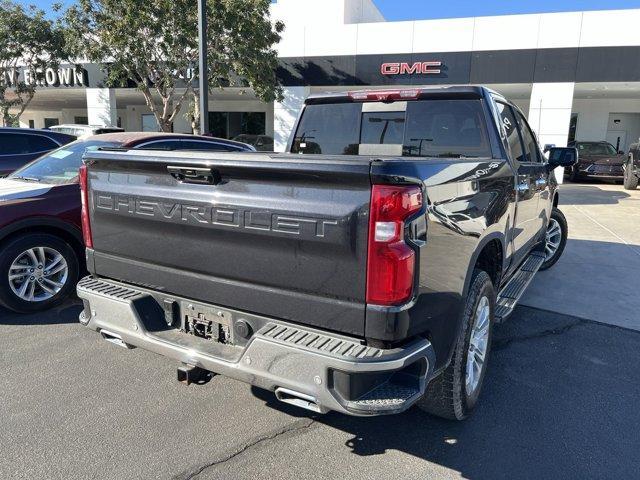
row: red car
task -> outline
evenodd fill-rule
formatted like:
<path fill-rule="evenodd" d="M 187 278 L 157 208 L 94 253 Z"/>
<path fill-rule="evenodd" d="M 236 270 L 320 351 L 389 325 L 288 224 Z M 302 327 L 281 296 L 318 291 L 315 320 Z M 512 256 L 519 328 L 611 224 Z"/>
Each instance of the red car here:
<path fill-rule="evenodd" d="M 16 312 L 31 312 L 45 309 L 59 303 L 74 291 L 80 271 L 83 267 L 84 249 L 81 232 L 80 209 L 80 191 L 78 185 L 78 171 L 84 150 L 105 147 L 113 147 L 133 149 L 223 151 L 256 151 L 252 146 L 238 142 L 210 137 L 188 135 L 135 132 L 137 133 L 115 133 L 89 137 L 66 145 L 45 155 L 16 171 L 8 177 L 0 180 L 0 304 Z"/>

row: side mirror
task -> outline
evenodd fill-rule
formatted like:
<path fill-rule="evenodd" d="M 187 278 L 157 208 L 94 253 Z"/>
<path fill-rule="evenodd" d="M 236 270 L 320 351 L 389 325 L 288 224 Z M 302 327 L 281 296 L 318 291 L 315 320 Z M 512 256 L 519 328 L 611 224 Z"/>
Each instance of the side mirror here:
<path fill-rule="evenodd" d="M 562 148 L 558 147 L 551 147 L 548 151 L 548 165 L 551 170 L 557 167 L 570 167 L 575 165 L 578 161 L 578 152 L 576 148 L 570 147 L 566 147 Z"/>
<path fill-rule="evenodd" d="M 552 148 L 555 148 L 555 144 L 545 144 L 544 147 L 543 152 L 546 153 Z"/>

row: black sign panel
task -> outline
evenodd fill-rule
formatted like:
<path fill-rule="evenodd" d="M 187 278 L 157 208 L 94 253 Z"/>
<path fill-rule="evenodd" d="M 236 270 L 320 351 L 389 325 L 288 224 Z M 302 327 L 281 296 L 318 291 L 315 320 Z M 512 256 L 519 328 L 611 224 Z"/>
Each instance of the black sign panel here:
<path fill-rule="evenodd" d="M 640 47 L 590 47 L 586 48 L 564 48 L 463 52 L 447 52 L 337 56 L 286 58 L 280 59 L 279 78 L 284 86 L 370 86 L 457 84 L 480 84 L 558 82 L 605 82 L 640 81 Z M 431 68 L 423 68 L 426 62 Z"/>

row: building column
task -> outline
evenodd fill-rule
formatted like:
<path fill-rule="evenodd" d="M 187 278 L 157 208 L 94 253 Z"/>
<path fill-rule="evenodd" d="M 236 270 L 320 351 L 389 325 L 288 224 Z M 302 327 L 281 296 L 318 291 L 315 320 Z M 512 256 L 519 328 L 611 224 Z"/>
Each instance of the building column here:
<path fill-rule="evenodd" d="M 549 143 L 559 147 L 563 147 L 567 145 L 574 91 L 574 82 L 564 83 L 534 83 L 532 89 L 528 120 L 532 128 L 536 133 L 542 148 Z M 560 166 L 555 172 L 558 183 L 562 183 L 564 168 Z"/>
<path fill-rule="evenodd" d="M 87 88 L 86 93 L 88 121 L 89 125 L 113 126 L 117 126 L 117 119 L 116 100 L 115 89 L 109 88 Z"/>
<path fill-rule="evenodd" d="M 283 102 L 274 102 L 274 152 L 284 152 L 293 129 L 298 115 L 302 108 L 305 100 L 310 94 L 310 87 L 285 87 L 283 90 L 284 97 Z"/>

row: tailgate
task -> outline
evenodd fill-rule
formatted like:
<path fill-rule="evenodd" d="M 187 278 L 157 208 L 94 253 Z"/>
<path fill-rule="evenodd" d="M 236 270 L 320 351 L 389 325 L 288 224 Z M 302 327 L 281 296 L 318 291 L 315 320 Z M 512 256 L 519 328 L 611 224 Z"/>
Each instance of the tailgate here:
<path fill-rule="evenodd" d="M 98 151 L 87 153 L 85 160 L 89 166 L 90 215 L 94 247 L 92 273 L 205 302 L 357 335 L 364 334 L 368 210 L 370 198 L 369 158 L 357 158 L 255 154 L 219 154 L 188 152 L 128 152 Z"/>

